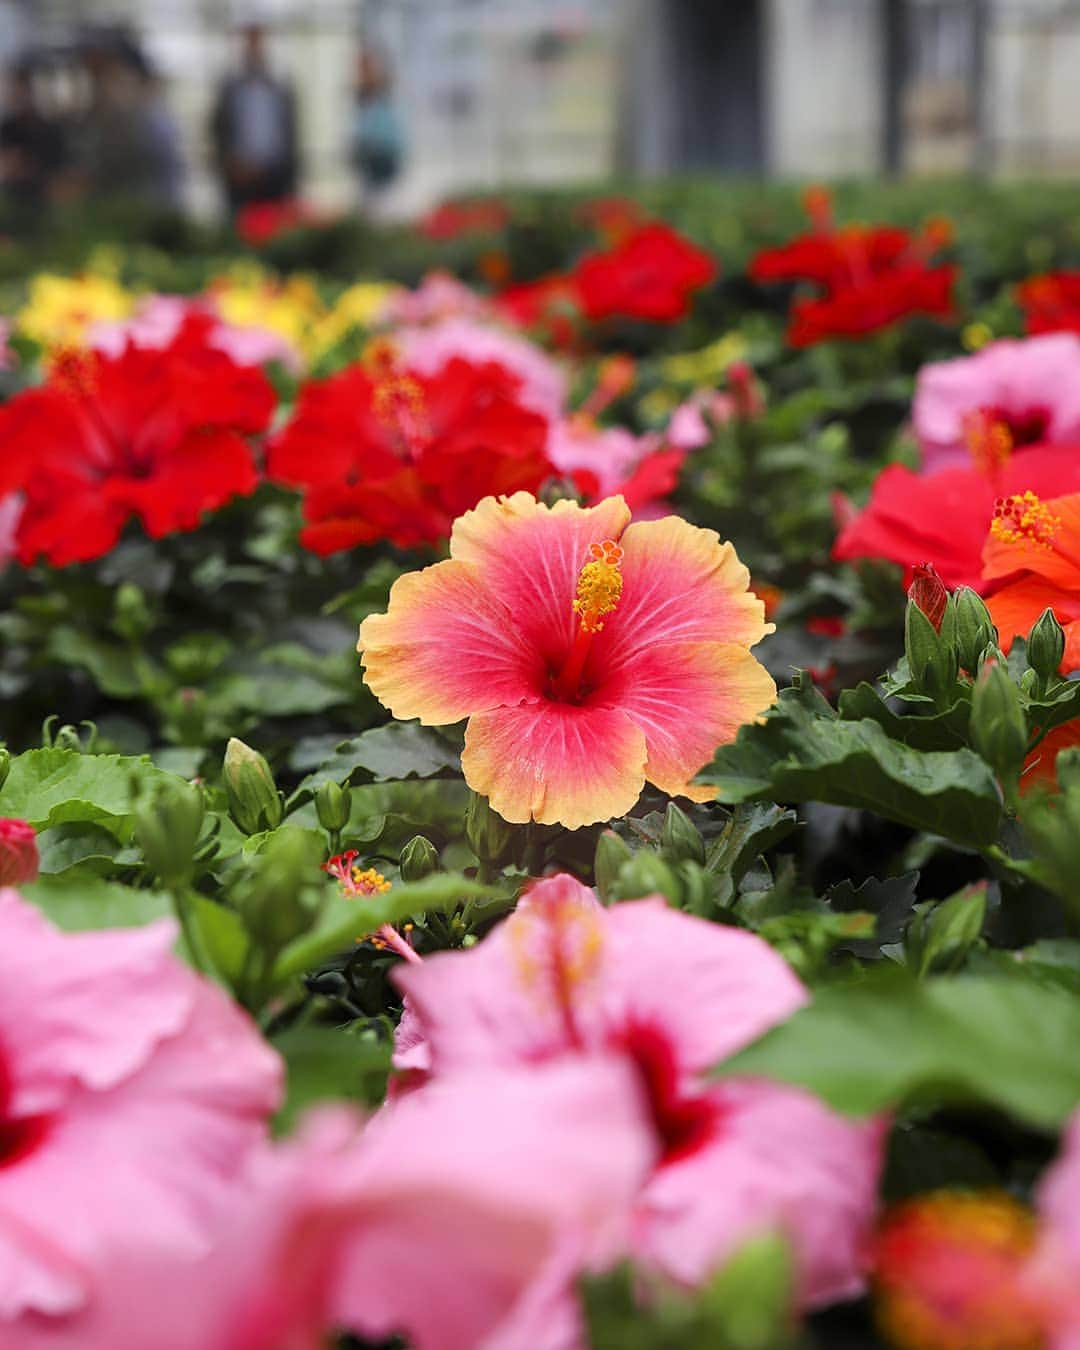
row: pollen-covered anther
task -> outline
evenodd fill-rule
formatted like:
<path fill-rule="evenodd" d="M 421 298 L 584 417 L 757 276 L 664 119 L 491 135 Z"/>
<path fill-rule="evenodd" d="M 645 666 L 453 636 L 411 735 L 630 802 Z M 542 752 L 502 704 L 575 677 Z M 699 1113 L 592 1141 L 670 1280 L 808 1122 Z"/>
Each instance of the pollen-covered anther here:
<path fill-rule="evenodd" d="M 600 631 L 603 627 L 603 618 L 615 610 L 621 596 L 623 585 L 621 566 L 623 552 L 620 546 L 611 539 L 590 545 L 589 560 L 582 568 L 579 576 L 573 610 L 579 617 L 582 630 L 591 633 Z"/>
<path fill-rule="evenodd" d="M 998 499 L 995 504 L 991 530 L 992 536 L 1002 544 L 1024 544 L 1049 550 L 1062 523 L 1030 488 L 1025 492 Z"/>

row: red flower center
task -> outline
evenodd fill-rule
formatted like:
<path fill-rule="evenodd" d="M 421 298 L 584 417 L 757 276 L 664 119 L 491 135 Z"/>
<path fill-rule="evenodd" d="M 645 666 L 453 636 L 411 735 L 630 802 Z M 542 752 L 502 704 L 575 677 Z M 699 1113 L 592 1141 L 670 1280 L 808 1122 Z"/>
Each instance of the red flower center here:
<path fill-rule="evenodd" d="M 550 692 L 553 699 L 562 702 L 579 702 L 586 691 L 583 680 L 594 636 L 604 628 L 604 618 L 616 609 L 622 593 L 623 581 L 621 566 L 623 551 L 612 539 L 590 545 L 589 559 L 581 569 L 572 608 L 578 619 L 578 627 L 565 662 L 560 669 L 551 675 Z"/>
<path fill-rule="evenodd" d="M 720 1108 L 714 1100 L 703 1094 L 685 1091 L 680 1083 L 677 1063 L 669 1038 L 655 1023 L 630 1020 L 620 1037 L 620 1046 L 631 1058 L 638 1072 L 662 1146 L 660 1164 L 677 1162 L 697 1152 L 714 1134 L 720 1122 Z"/>
<path fill-rule="evenodd" d="M 52 1126 L 52 1117 L 47 1115 L 17 1116 L 13 1113 L 14 1086 L 10 1067 L 6 1055 L 0 1046 L 0 1170 L 22 1161 L 34 1152 L 46 1138 Z"/>

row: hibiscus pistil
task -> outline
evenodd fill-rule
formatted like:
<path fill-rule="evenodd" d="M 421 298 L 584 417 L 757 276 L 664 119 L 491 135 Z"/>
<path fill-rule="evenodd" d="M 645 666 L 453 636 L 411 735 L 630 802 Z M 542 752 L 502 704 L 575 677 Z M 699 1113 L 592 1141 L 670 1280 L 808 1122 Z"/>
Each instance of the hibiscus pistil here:
<path fill-rule="evenodd" d="M 594 636 L 603 629 L 605 617 L 617 609 L 623 586 L 621 566 L 624 551 L 614 540 L 606 539 L 590 545 L 589 559 L 581 569 L 572 608 L 579 620 L 577 631 L 562 669 L 552 679 L 552 693 L 561 701 L 575 701 L 582 693 L 581 682 Z"/>
<path fill-rule="evenodd" d="M 1011 429 L 1007 422 L 985 409 L 978 409 L 963 417 L 963 434 L 965 443 L 975 465 L 983 473 L 991 475 L 1006 463 L 1013 452 L 1014 440 Z"/>

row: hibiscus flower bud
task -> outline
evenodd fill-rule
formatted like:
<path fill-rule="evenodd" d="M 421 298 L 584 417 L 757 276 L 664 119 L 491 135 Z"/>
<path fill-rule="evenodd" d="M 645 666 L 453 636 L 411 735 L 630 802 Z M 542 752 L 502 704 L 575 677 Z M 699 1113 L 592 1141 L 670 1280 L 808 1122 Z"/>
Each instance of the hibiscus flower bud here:
<path fill-rule="evenodd" d="M 597 840 L 594 863 L 595 882 L 601 898 L 606 904 L 614 897 L 614 891 L 624 865 L 632 860 L 634 855 L 628 844 L 614 830 L 606 829 L 601 832 Z"/>
<path fill-rule="evenodd" d="M 987 647 L 997 642 L 997 631 L 986 605 L 978 594 L 970 587 L 959 587 L 953 595 L 954 614 L 953 619 L 954 643 L 961 668 L 974 674 L 978 669 L 980 660 Z"/>
<path fill-rule="evenodd" d="M 975 683 L 972 696 L 971 733 L 976 750 L 1005 783 L 1012 781 L 1018 773 L 1027 751 L 1028 737 L 1026 719 L 1020 704 L 1019 690 L 1002 663 L 995 661 L 985 664 Z"/>
<path fill-rule="evenodd" d="M 235 899 L 249 933 L 267 953 L 276 953 L 310 928 L 316 909 L 309 897 L 322 882 L 320 864 L 322 845 L 312 832 L 285 825 L 273 834 L 251 861 L 250 870 L 237 888 Z"/>
<path fill-rule="evenodd" d="M 953 688 L 958 672 L 958 662 L 955 648 L 942 639 L 925 613 L 913 600 L 909 599 L 905 619 L 905 649 L 912 680 L 918 690 L 929 695 L 936 701 L 943 701 Z"/>
<path fill-rule="evenodd" d="M 470 847 L 481 862 L 494 863 L 500 861 L 509 844 L 512 834 L 512 827 L 492 809 L 487 798 L 472 791 L 466 814 L 466 837 Z"/>
<path fill-rule="evenodd" d="M 660 894 L 677 908 L 681 905 L 683 890 L 676 872 L 657 854 L 647 849 L 637 852 L 621 870 L 613 890 L 613 898 L 620 900 L 634 899 Z"/>
<path fill-rule="evenodd" d="M 37 877 L 39 868 L 39 857 L 34 829 L 27 821 L 15 818 L 0 818 L 0 886 L 18 886 L 32 881 Z"/>
<path fill-rule="evenodd" d="M 1027 656 L 1030 667 L 1046 681 L 1058 676 L 1065 649 L 1065 634 L 1052 609 L 1047 607 L 1032 628 L 1027 641 Z"/>
<path fill-rule="evenodd" d="M 423 835 L 415 835 L 402 849 L 399 859 L 399 870 L 402 881 L 409 883 L 419 881 L 439 870 L 439 856 L 432 842 Z"/>
<path fill-rule="evenodd" d="M 134 833 L 148 869 L 166 885 L 177 885 L 189 880 L 194 869 L 194 859 L 205 816 L 205 804 L 200 788 L 179 779 L 166 779 L 158 783 L 153 790 L 136 801 L 133 810 Z"/>
<path fill-rule="evenodd" d="M 669 802 L 665 814 L 661 837 L 661 847 L 666 860 L 672 863 L 688 861 L 704 864 L 705 858 L 705 845 L 700 833 L 683 810 L 674 802 Z"/>
<path fill-rule="evenodd" d="M 266 759 L 256 750 L 234 737 L 229 740 L 224 758 L 223 777 L 230 815 L 238 827 L 248 835 L 275 829 L 281 822 L 283 811 L 281 797 L 277 790 L 274 778 Z"/>
<path fill-rule="evenodd" d="M 315 807 L 319 822 L 328 833 L 336 835 L 345 829 L 349 821 L 351 804 L 351 794 L 348 788 L 333 782 L 321 784 L 314 794 Z"/>
<path fill-rule="evenodd" d="M 940 633 L 949 593 L 931 562 L 914 567 L 912 582 L 907 591 L 908 598 L 925 614 L 936 631 Z"/>

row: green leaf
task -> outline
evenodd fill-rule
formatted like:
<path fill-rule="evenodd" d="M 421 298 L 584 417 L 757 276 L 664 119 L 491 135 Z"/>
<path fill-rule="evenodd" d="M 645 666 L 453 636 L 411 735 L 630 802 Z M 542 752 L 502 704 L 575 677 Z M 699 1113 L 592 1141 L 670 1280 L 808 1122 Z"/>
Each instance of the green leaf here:
<path fill-rule="evenodd" d="M 802 684 L 785 691 L 762 723 L 742 727 L 735 743 L 721 748 L 699 778 L 717 786 L 718 800 L 732 802 L 767 800 L 786 802 L 817 801 L 872 811 L 886 818 L 975 847 L 987 847 L 996 840 L 1003 810 L 991 768 L 969 749 L 925 753 L 891 739 L 877 722 L 868 719 L 852 722 L 841 720 L 825 702 Z"/>
<path fill-rule="evenodd" d="M 275 1038 L 273 1043 L 286 1062 L 286 1099 L 274 1123 L 276 1133 L 288 1133 L 306 1110 L 320 1101 L 350 1099 L 374 1106 L 381 1098 L 390 1065 L 392 1041 L 388 1034 L 380 1037 L 373 1030 L 350 1027 L 333 1027 L 309 1023 L 290 1027 Z"/>
<path fill-rule="evenodd" d="M 798 818 L 795 812 L 770 803 L 750 803 L 738 805 L 721 833 L 709 847 L 705 865 L 707 870 L 715 874 L 730 874 L 734 883 L 738 883 L 757 857 L 782 840 L 798 826 Z"/>
<path fill-rule="evenodd" d="M 77 868 L 82 872 L 105 874 L 114 868 L 116 856 L 121 847 L 115 836 L 99 824 L 72 822 L 42 830 L 37 836 L 41 873 L 47 875 L 65 873 Z"/>
<path fill-rule="evenodd" d="M 1080 1063 L 1074 1049 L 1080 1041 L 1080 1002 L 1063 989 L 1016 976 L 975 976 L 933 977 L 920 984 L 892 970 L 881 978 L 821 989 L 811 1004 L 721 1067 L 723 1076 L 749 1075 L 771 1078 L 808 1088 L 841 1112 L 864 1115 L 914 1102 L 983 1103 L 1005 1110 L 1024 1123 L 1047 1129 L 1058 1129 L 1080 1102 Z"/>
<path fill-rule="evenodd" d="M 121 644 L 112 643 L 68 625 L 57 625 L 49 634 L 46 650 L 49 659 L 62 665 L 78 667 L 87 671 L 102 692 L 116 698 L 131 698 L 139 695 L 143 686 L 133 666 L 130 650 Z"/>
<path fill-rule="evenodd" d="M 295 795 L 312 793 L 325 782 L 345 783 L 361 770 L 369 774 L 377 782 L 403 780 L 412 777 L 427 778 L 450 771 L 460 773 L 460 756 L 453 746 L 433 731 L 415 722 L 389 722 L 339 744 L 332 755 L 321 764 L 318 770 L 302 781 Z"/>
<path fill-rule="evenodd" d="M 315 926 L 283 950 L 274 967 L 273 978 L 275 986 L 314 968 L 329 957 L 373 933 L 384 924 L 397 925 L 415 914 L 450 910 L 467 901 L 485 901 L 497 899 L 501 893 L 495 888 L 454 874 L 437 873 L 411 884 L 399 883 L 382 895 L 363 897 L 336 895 L 329 898 Z"/>
<path fill-rule="evenodd" d="M 173 913 L 170 900 L 164 892 L 139 889 L 94 877 L 41 876 L 35 882 L 20 888 L 23 895 L 58 926 L 66 931 L 85 931 L 113 928 L 137 927 Z"/>
<path fill-rule="evenodd" d="M 194 891 L 189 898 L 194 922 L 215 969 L 234 990 L 238 987 L 250 943 L 247 933 L 241 920 L 235 911 Z"/>
<path fill-rule="evenodd" d="M 847 722 L 868 719 L 877 723 L 890 738 L 922 751 L 941 751 L 963 748 L 967 743 L 967 731 L 970 718 L 970 700 L 960 700 L 944 711 L 925 715 L 903 715 L 893 710 L 870 684 L 863 682 L 853 688 L 841 691 L 838 700 L 839 715 Z M 933 707 L 928 703 L 919 703 L 920 707 Z"/>
<path fill-rule="evenodd" d="M 148 758 L 107 755 L 85 755 L 74 750 L 51 747 L 28 751 L 14 759 L 7 779 L 0 791 L 0 814 L 22 818 L 39 830 L 67 822 L 99 822 L 119 835 L 125 835 L 131 812 L 133 783 L 143 792 L 173 777 L 156 768 Z"/>

